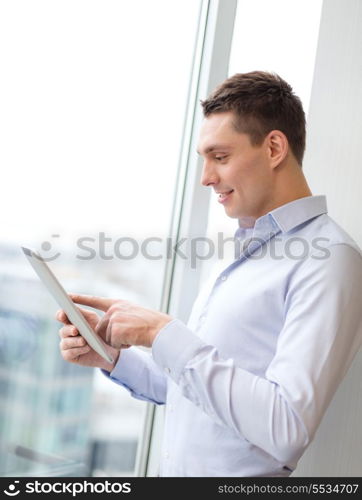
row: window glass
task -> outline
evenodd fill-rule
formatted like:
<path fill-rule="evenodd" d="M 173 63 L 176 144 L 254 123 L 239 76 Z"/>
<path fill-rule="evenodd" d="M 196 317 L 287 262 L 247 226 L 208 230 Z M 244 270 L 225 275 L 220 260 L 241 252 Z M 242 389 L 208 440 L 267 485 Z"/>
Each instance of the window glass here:
<path fill-rule="evenodd" d="M 57 306 L 38 279 L 19 249 L 20 245 L 32 246 L 48 259 L 50 266 L 68 291 L 133 300 L 148 307 L 159 307 L 166 259 L 166 238 L 171 216 L 181 136 L 200 5 L 198 1 L 171 2 L 163 0 L 129 2 L 90 0 L 6 0 L 0 3 L 0 63 L 3 75 L 0 82 L 0 118 L 2 181 L 2 195 L 0 201 L 0 430 L 1 442 L 0 475 L 49 475 L 131 475 L 134 471 L 137 446 L 140 438 L 146 404 L 134 399 L 122 388 L 110 382 L 100 371 L 76 366 L 63 361 L 59 352 L 58 323 L 53 319 Z"/>

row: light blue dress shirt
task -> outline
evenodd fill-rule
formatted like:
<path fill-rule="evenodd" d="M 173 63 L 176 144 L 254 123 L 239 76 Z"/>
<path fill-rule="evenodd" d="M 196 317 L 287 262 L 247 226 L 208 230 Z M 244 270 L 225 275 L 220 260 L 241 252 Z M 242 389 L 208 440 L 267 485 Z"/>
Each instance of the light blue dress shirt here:
<path fill-rule="evenodd" d="M 187 326 L 175 318 L 159 332 L 149 353 L 134 347 L 123 351 L 113 371 L 106 375 L 129 390 L 134 397 L 160 404 L 166 403 L 165 426 L 160 471 L 160 476 L 288 476 L 312 438 L 338 386 L 349 367 L 362 342 L 362 259 L 358 245 L 327 215 L 325 196 L 309 196 L 284 205 L 257 219 L 253 228 L 239 228 L 236 233 L 241 255 L 206 283 L 196 300 Z"/>

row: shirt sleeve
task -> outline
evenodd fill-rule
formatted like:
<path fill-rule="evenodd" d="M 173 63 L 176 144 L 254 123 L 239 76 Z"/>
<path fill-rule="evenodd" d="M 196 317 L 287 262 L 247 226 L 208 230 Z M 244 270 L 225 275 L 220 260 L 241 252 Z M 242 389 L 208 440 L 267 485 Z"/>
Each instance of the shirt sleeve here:
<path fill-rule="evenodd" d="M 325 411 L 361 344 L 362 330 L 362 309 L 361 305 L 362 267 L 360 254 L 349 246 L 340 244 L 330 247 L 330 258 L 320 259 L 311 257 L 302 264 L 303 268 L 296 272 L 290 283 L 285 300 L 285 322 L 278 339 L 275 355 L 266 372 L 264 377 L 257 376 L 237 366 L 233 359 L 222 359 L 216 348 L 200 339 L 180 321 L 174 320 L 161 330 L 153 343 L 152 350 L 155 361 L 178 385 L 183 395 L 200 408 L 221 425 L 229 427 L 280 461 L 285 463 L 297 461 L 313 436 Z"/>
<path fill-rule="evenodd" d="M 136 347 L 132 347 L 127 349 L 122 350 L 118 360 L 112 372 L 101 369 L 104 375 L 114 382 L 126 388 L 134 398 L 157 404 L 164 404 L 166 400 L 167 386 L 167 378 L 153 360 L 150 354 Z"/>

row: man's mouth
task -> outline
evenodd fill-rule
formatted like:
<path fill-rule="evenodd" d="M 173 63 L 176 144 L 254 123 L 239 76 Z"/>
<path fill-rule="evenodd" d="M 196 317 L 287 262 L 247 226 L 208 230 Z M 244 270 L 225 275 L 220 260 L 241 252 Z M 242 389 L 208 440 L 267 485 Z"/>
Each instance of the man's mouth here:
<path fill-rule="evenodd" d="M 228 191 L 222 192 L 218 192 L 218 201 L 219 203 L 223 203 L 226 202 L 229 197 L 234 190 L 233 189 Z"/>

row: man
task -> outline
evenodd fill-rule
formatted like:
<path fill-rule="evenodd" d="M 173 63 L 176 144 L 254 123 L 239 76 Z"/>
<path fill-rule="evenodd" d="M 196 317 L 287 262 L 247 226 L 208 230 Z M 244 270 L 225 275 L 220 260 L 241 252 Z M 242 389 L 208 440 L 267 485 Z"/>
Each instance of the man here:
<path fill-rule="evenodd" d="M 102 368 L 110 379 L 127 388 L 134 397 L 166 406 L 166 414 L 160 476 L 288 476 L 312 439 L 327 408 L 361 343 L 362 319 L 360 301 L 362 282 L 362 259 L 358 246 L 328 215 L 324 196 L 312 196 L 302 170 L 302 162 L 305 146 L 305 118 L 300 99 L 294 95 L 290 86 L 277 75 L 261 72 L 234 75 L 218 87 L 202 104 L 205 117 L 201 131 L 198 150 L 204 159 L 201 184 L 214 189 L 228 216 L 238 219 L 239 225 L 236 235 L 240 251 L 235 260 L 203 288 L 195 304 L 187 326 L 170 316 L 123 301 L 94 297 L 71 295 L 74 302 L 106 311 L 103 318 L 84 310 L 84 314 L 109 345 L 109 352 L 119 359 L 111 366 L 89 347 L 60 310 L 56 317 L 66 325 L 60 329 L 62 357 L 68 361 Z M 152 347 L 150 356 L 136 347 L 124 348 L 137 345 Z"/>

